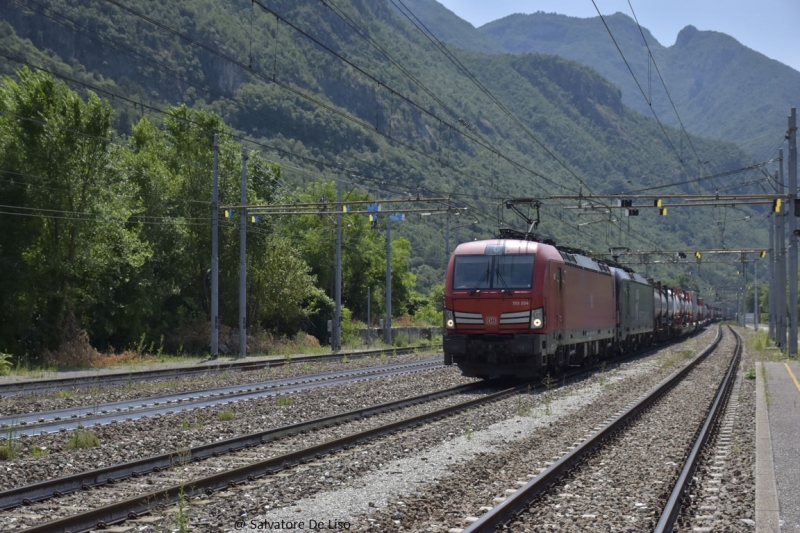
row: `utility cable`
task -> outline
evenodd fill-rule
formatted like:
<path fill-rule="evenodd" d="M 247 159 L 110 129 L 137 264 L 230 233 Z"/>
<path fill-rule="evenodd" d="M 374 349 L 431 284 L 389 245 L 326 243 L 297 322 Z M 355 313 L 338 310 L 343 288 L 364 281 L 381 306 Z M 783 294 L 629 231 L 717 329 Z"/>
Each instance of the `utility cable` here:
<path fill-rule="evenodd" d="M 667 142 L 676 156 L 687 176 L 690 174 L 683 160 L 671 139 L 667 133 L 663 124 L 660 120 L 645 92 L 638 80 L 612 32 L 605 18 L 601 13 L 597 5 L 595 0 L 591 0 L 598 14 L 622 59 L 628 69 L 643 97 L 648 104 L 650 110 L 657 122 Z M 694 183 L 692 180 L 686 183 Z"/>
<path fill-rule="evenodd" d="M 630 8 L 638 28 L 643 41 L 647 49 L 649 60 L 652 61 L 667 96 L 680 125 L 681 129 L 688 141 L 698 161 L 706 174 L 708 173 L 705 167 L 705 164 L 700 157 L 685 127 L 667 87 L 667 86 L 653 55 L 644 33 L 641 25 L 639 22 L 630 0 L 627 1 Z M 648 103 L 652 106 L 652 101 Z"/>

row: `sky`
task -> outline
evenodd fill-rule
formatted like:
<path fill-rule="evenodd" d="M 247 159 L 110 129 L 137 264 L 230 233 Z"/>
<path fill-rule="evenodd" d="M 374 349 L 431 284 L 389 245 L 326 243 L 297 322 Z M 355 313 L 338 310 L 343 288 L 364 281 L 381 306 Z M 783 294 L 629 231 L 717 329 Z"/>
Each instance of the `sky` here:
<path fill-rule="evenodd" d="M 673 46 L 679 31 L 689 24 L 701 30 L 712 30 L 730 35 L 742 44 L 767 56 L 800 71 L 800 0 L 630 0 L 630 6 L 627 0 L 594 0 L 603 15 L 621 12 L 633 18 L 630 7 L 632 5 L 640 24 L 649 30 L 662 46 Z M 476 27 L 514 13 L 530 13 L 541 11 L 583 18 L 596 17 L 597 12 L 591 0 L 437 0 L 443 5 Z"/>

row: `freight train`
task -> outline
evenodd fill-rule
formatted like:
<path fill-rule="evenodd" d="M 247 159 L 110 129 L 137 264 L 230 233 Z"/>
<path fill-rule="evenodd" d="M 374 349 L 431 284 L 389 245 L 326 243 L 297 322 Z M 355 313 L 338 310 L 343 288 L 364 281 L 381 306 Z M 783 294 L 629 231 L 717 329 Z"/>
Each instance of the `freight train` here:
<path fill-rule="evenodd" d="M 532 377 L 569 366 L 585 365 L 656 342 L 685 335 L 720 317 L 722 311 L 709 305 L 694 292 L 655 282 L 620 266 L 590 257 L 578 251 L 524 238 L 501 238 L 463 243 L 458 246 L 449 259 L 446 277 L 443 344 L 445 365 L 456 364 L 465 376 L 487 378 L 508 376 Z"/>

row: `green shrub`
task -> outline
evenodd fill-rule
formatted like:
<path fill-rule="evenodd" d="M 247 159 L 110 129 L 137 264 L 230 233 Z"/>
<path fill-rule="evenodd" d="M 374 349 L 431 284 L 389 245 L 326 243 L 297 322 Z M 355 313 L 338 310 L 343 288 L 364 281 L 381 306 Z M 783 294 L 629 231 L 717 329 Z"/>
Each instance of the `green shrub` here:
<path fill-rule="evenodd" d="M 0 352 L 0 375 L 6 375 L 10 373 L 12 367 L 11 358 L 11 354 L 2 352 Z"/>
<path fill-rule="evenodd" d="M 410 345 L 410 341 L 409 337 L 407 333 L 403 331 L 399 331 L 393 340 L 393 346 L 402 348 Z"/>
<path fill-rule="evenodd" d="M 341 340 L 343 344 L 347 344 L 351 345 L 361 343 L 360 338 L 357 334 L 357 326 L 352 319 L 352 312 L 342 305 Z"/>
<path fill-rule="evenodd" d="M 443 325 L 443 312 L 431 303 L 427 303 L 429 304 L 419 307 L 414 314 L 415 321 L 426 325 L 439 326 Z"/>

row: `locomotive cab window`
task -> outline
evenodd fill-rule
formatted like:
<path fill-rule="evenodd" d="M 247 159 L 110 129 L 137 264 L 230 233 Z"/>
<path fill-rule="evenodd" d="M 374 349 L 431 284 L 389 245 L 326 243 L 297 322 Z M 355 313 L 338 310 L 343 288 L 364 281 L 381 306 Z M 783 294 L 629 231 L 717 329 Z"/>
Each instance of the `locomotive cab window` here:
<path fill-rule="evenodd" d="M 453 289 L 530 289 L 532 285 L 534 255 L 464 255 L 456 257 L 454 268 L 453 283 Z"/>
<path fill-rule="evenodd" d="M 495 258 L 496 263 L 494 271 L 495 277 L 492 287 L 499 288 L 522 289 L 530 289 L 532 285 L 532 279 L 534 255 L 507 255 L 505 256 L 499 256 Z"/>
<path fill-rule="evenodd" d="M 492 257 L 481 255 L 464 255 L 456 257 L 454 270 L 453 285 L 453 289 L 471 289 L 475 288 L 479 289 L 488 288 L 490 281 L 490 268 Z"/>

